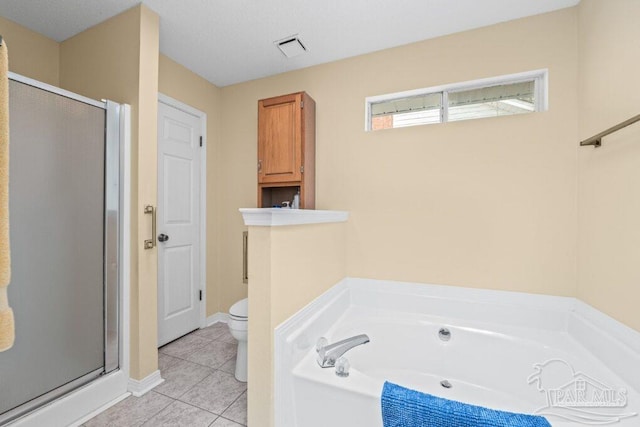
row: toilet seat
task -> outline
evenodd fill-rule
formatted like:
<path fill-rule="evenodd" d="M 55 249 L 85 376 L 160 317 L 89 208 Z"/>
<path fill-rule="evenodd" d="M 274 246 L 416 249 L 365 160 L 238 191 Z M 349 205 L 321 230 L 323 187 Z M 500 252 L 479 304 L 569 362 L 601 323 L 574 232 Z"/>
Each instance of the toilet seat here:
<path fill-rule="evenodd" d="M 248 318 L 248 298 L 239 301 L 232 305 L 229 311 L 229 315 L 231 319 L 242 321 L 246 321 Z"/>

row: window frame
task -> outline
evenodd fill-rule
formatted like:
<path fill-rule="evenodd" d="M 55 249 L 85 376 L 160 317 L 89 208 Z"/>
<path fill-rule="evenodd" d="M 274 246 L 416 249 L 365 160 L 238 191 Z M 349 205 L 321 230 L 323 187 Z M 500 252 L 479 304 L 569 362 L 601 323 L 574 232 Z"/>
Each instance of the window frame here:
<path fill-rule="evenodd" d="M 372 131 L 372 105 L 378 103 L 418 96 L 433 94 L 441 94 L 442 104 L 439 124 L 448 123 L 448 93 L 455 92 L 478 89 L 495 86 L 532 81 L 534 82 L 534 112 L 544 111 L 548 110 L 548 69 L 539 69 L 530 71 L 493 77 L 424 88 L 372 96 L 365 97 L 365 131 Z M 425 123 L 426 125 L 435 123 Z"/>

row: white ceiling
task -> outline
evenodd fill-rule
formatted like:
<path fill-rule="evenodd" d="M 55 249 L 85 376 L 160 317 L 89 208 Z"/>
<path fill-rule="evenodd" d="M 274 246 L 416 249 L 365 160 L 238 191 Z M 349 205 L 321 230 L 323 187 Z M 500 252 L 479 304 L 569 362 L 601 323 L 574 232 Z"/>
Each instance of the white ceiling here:
<path fill-rule="evenodd" d="M 435 37 L 576 5 L 580 0 L 142 0 L 144 4 L 160 15 L 160 51 L 218 86 L 224 86 Z M 137 4 L 140 0 L 0 0 L 0 15 L 58 41 L 62 41 Z M 288 60 L 272 42 L 297 33 L 309 52 Z"/>

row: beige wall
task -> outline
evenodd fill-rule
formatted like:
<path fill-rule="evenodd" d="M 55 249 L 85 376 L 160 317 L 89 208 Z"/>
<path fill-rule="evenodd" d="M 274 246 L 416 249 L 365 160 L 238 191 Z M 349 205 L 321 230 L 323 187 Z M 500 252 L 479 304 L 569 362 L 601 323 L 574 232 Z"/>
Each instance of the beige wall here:
<path fill-rule="evenodd" d="M 7 42 L 9 49 L 9 67 L 10 71 L 56 86 L 59 84 L 59 44 L 55 41 L 28 29 L 5 18 L 0 17 L 0 33 Z"/>
<path fill-rule="evenodd" d="M 640 331 L 640 225 L 640 122 L 603 139 L 601 148 L 584 147 L 579 149 L 579 259 L 579 278 L 578 297 L 615 318 Z M 640 114 L 640 26 L 637 19 L 640 15 L 640 3 L 636 0 L 620 0 L 612 1 L 582 0 L 579 6 L 579 138 L 585 139 L 635 115 Z"/>
<path fill-rule="evenodd" d="M 138 354 L 132 353 L 132 360 L 137 357 L 137 367 L 132 361 L 130 377 L 141 380 L 158 369 L 157 340 L 158 325 L 157 320 L 157 250 L 144 250 L 143 243 L 150 235 L 151 218 L 143 213 L 145 205 L 150 204 L 157 207 L 157 110 L 159 55 L 159 15 L 144 6 L 138 6 L 140 10 L 140 38 L 138 110 L 138 169 L 138 194 L 136 199 L 138 220 L 138 238 L 135 244 L 138 251 L 138 266 L 137 289 L 131 287 L 138 297 L 137 306 L 132 306 L 131 319 L 135 314 L 140 322 L 135 330 L 131 324 L 132 335 L 136 337 L 139 343 Z"/>
<path fill-rule="evenodd" d="M 273 354 L 274 328 L 346 276 L 346 223 L 333 223 L 301 226 L 271 227 L 249 227 L 249 257 L 251 261 L 249 272 L 249 309 L 251 320 L 249 324 L 249 372 L 248 404 L 250 408 L 248 415 L 248 425 L 257 426 L 273 425 Z"/>
<path fill-rule="evenodd" d="M 340 225 L 347 234 L 333 235 L 314 229 L 315 237 L 301 227 L 268 230 L 250 226 L 249 345 L 249 425 L 273 422 L 273 328 L 341 278 L 341 268 L 350 276 L 426 282 L 561 295 L 576 295 L 577 185 L 577 82 L 577 12 L 574 8 L 427 41 L 223 88 L 222 93 L 222 174 L 232 184 L 222 190 L 223 246 L 233 245 L 243 226 L 235 208 L 256 205 L 256 103 L 258 99 L 305 89 L 317 102 L 317 208 L 349 210 L 350 222 Z M 543 68 L 549 68 L 549 111 L 536 114 L 399 129 L 370 133 L 364 131 L 364 97 Z M 345 242 L 346 265 L 341 267 L 311 252 L 319 243 L 335 249 Z M 221 254 L 223 274 L 233 278 L 240 269 L 240 251 Z M 307 292 L 307 283 L 326 267 L 332 273 L 313 292 Z M 223 292 L 223 309 L 239 296 Z"/>
<path fill-rule="evenodd" d="M 159 39 L 159 18 L 155 13 L 143 6 L 137 6 L 83 32 L 61 43 L 60 52 L 60 86 L 71 91 L 96 99 L 108 99 L 131 105 L 131 122 L 132 126 L 131 145 L 132 182 L 131 247 L 131 361 L 130 374 L 133 378 L 142 379 L 157 369 L 157 250 L 143 250 L 143 240 L 148 238 L 151 225 L 149 216 L 142 213 L 145 204 L 156 205 L 157 178 L 156 174 L 158 65 Z"/>
<path fill-rule="evenodd" d="M 240 297 L 240 236 L 242 224 L 236 208 L 256 205 L 256 128 L 258 99 L 305 89 L 317 102 L 317 208 L 349 210 L 351 217 L 348 227 L 348 275 L 562 295 L 575 295 L 577 279 L 576 265 L 577 83 L 577 10 L 572 8 L 370 54 L 223 88 L 222 93 L 222 173 L 229 185 L 221 191 L 223 211 L 223 246 L 234 249 L 221 255 L 226 288 L 222 293 L 223 310 Z M 369 133 L 364 131 L 364 98 L 368 96 L 525 71 L 549 68 L 549 111 L 541 113 L 391 130 Z"/>
<path fill-rule="evenodd" d="M 220 89 L 194 73 L 164 55 L 160 55 L 159 62 L 159 77 L 158 88 L 159 92 L 184 103 L 207 114 L 207 180 L 207 216 L 206 220 L 207 234 L 207 294 L 207 317 L 223 310 L 220 303 L 221 284 L 219 264 L 221 247 L 219 238 L 221 231 L 219 194 L 221 186 L 226 185 L 226 181 L 221 180 L 220 171 L 221 158 L 220 153 Z M 225 307 L 225 313 L 229 307 Z"/>

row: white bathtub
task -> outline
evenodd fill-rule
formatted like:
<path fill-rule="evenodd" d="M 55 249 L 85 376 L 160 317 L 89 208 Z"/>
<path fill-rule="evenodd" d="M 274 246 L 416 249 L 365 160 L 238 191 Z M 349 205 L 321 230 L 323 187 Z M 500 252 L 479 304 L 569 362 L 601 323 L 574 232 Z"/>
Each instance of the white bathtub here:
<path fill-rule="evenodd" d="M 373 427 L 382 426 L 380 396 L 384 380 L 444 398 L 506 411 L 532 413 L 547 407 L 547 398 L 557 399 L 562 390 L 572 390 L 578 381 L 587 386 L 587 403 L 594 399 L 589 387 L 601 387 L 603 391 L 596 395 L 615 407 L 604 408 L 600 401 L 591 404 L 595 407 L 581 409 L 599 413 L 612 421 L 619 415 L 626 416 L 614 426 L 640 426 L 640 417 L 632 414 L 640 412 L 640 334 L 615 322 L 575 299 L 413 284 L 347 279 L 276 329 L 276 367 L 275 414 L 277 427 L 314 427 L 318 426 Z M 362 333 L 370 336 L 370 342 L 355 348 L 345 354 L 351 365 L 350 377 L 337 377 L 333 368 L 320 369 L 315 359 L 315 342 L 322 335 L 332 342 Z M 547 419 L 555 426 L 578 426 L 586 424 L 565 419 L 576 414 L 568 402 L 546 410 Z M 451 330 L 451 340 L 444 342 L 437 334 L 442 327 Z M 445 379 L 453 386 L 447 389 L 440 384 Z M 535 377 L 537 363 L 542 374 Z"/>

